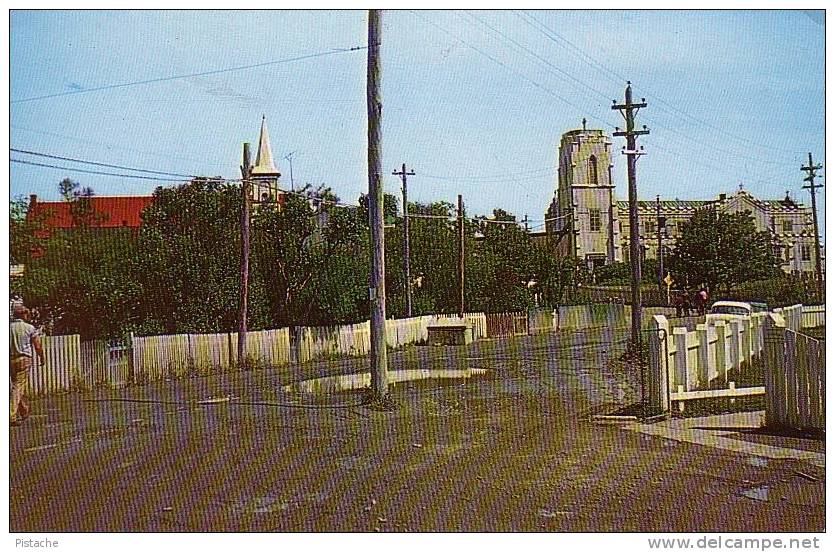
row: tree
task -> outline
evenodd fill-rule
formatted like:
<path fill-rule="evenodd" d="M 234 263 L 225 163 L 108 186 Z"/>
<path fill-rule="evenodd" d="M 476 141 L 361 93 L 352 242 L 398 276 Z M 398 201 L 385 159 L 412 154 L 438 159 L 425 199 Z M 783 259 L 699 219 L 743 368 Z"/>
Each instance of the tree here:
<path fill-rule="evenodd" d="M 363 237 L 367 232 L 367 217 L 358 209 L 347 208 L 336 205 L 338 199 L 326 188 L 313 189 L 305 186 L 298 195 L 287 195 L 283 206 L 269 204 L 261 205 L 253 219 L 252 257 L 254 278 L 262 283 L 270 322 L 275 326 L 330 324 L 356 320 L 361 312 L 367 313 L 367 250 L 363 243 Z"/>
<path fill-rule="evenodd" d="M 10 264 L 27 264 L 37 245 L 37 233 L 42 227 L 42 217 L 35 218 L 28 213 L 29 202 L 22 196 L 18 196 L 10 200 L 9 233 L 10 241 L 9 246 Z"/>
<path fill-rule="evenodd" d="M 413 314 L 452 313 L 458 311 L 458 255 L 457 248 L 458 238 L 454 216 L 455 208 L 452 204 L 445 202 L 436 202 L 430 204 L 410 203 L 409 209 L 410 215 L 421 215 L 410 219 L 411 264 Z M 395 231 L 387 233 L 387 279 L 390 273 L 397 281 L 397 286 L 387 287 L 396 299 L 396 305 L 403 305 L 402 263 L 403 255 L 401 218 Z M 465 251 L 472 251 L 471 231 L 466 231 L 467 240 Z"/>
<path fill-rule="evenodd" d="M 543 306 L 554 307 L 564 304 L 567 293 L 585 280 L 586 268 L 585 263 L 575 257 L 557 256 L 553 250 L 546 244 L 537 244 L 534 248 L 532 261 L 535 267 L 536 290 L 541 294 Z"/>
<path fill-rule="evenodd" d="M 243 203 L 239 187 L 216 179 L 201 178 L 176 187 L 156 189 L 151 203 L 142 214 L 142 224 L 139 235 L 139 258 L 136 275 L 142 292 L 141 315 L 142 333 L 190 333 L 234 331 L 237 326 L 239 296 L 241 243 L 240 220 Z M 258 286 L 254 286 L 250 298 L 250 316 L 253 329 L 263 323 L 263 304 L 259 304 Z"/>
<path fill-rule="evenodd" d="M 718 212 L 712 208 L 696 210 L 690 220 L 681 225 L 681 232 L 669 262 L 674 280 L 688 287 L 705 285 L 711 291 L 723 288 L 726 292 L 738 284 L 769 277 L 778 269 L 770 234 L 765 231 L 757 231 L 751 212 L 733 213 Z"/>
<path fill-rule="evenodd" d="M 483 238 L 477 243 L 472 255 L 473 272 L 476 276 L 471 286 L 475 292 L 474 303 L 476 308 L 492 312 L 507 312 L 527 309 L 535 304 L 533 287 L 539 284 L 534 258 L 534 245 L 529 235 L 517 224 L 514 216 L 501 209 L 494 209 L 492 219 L 481 217 L 475 221 Z"/>
<path fill-rule="evenodd" d="M 75 227 L 91 227 L 103 220 L 104 215 L 95 211 L 92 206 L 91 197 L 95 195 L 94 190 L 90 187 L 82 187 L 79 183 L 65 177 L 59 184 L 59 192 L 64 200 L 70 203 L 70 211 Z"/>

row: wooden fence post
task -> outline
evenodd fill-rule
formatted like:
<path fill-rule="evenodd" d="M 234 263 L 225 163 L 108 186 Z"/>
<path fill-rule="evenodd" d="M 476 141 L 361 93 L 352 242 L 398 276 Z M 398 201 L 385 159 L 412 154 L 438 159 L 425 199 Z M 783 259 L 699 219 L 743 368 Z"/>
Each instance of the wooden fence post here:
<path fill-rule="evenodd" d="M 764 321 L 764 351 L 763 355 L 766 409 L 766 426 L 779 426 L 785 422 L 785 406 L 786 396 L 785 375 L 783 367 L 784 359 L 785 321 L 781 315 L 774 313 L 769 313 Z"/>
<path fill-rule="evenodd" d="M 738 320 L 730 320 L 728 325 L 730 337 L 730 346 L 729 365 L 730 369 L 739 369 L 741 361 L 740 349 L 740 324 Z"/>
<path fill-rule="evenodd" d="M 698 343 L 698 352 L 697 356 L 698 360 L 697 366 L 698 382 L 698 386 L 707 387 L 710 381 L 710 369 L 709 340 L 707 326 L 706 324 L 696 324 L 696 332 Z"/>
<path fill-rule="evenodd" d="M 687 327 L 675 327 L 673 330 L 673 339 L 675 343 L 675 358 L 674 362 L 675 370 L 675 380 L 674 384 L 683 386 L 687 390 L 691 389 L 687 377 L 688 374 Z"/>
<path fill-rule="evenodd" d="M 727 360 L 726 341 L 726 325 L 724 321 L 717 321 L 714 326 L 716 334 L 715 351 L 715 362 L 717 373 L 717 377 L 726 378 L 728 359 Z"/>
<path fill-rule="evenodd" d="M 668 389 L 667 385 L 668 373 L 667 366 L 669 359 L 667 352 L 667 347 L 669 324 L 666 318 L 662 315 L 655 315 L 651 325 L 656 331 L 650 332 L 648 341 L 649 355 L 649 368 L 646 382 L 649 405 L 651 409 L 663 412 L 669 411 Z"/>

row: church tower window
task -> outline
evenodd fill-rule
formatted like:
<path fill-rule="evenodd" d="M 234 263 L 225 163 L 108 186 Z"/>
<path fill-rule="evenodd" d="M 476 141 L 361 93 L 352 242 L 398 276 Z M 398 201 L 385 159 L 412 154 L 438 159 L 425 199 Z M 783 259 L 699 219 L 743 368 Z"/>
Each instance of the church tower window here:
<path fill-rule="evenodd" d="M 596 156 L 592 155 L 588 161 L 588 169 L 589 183 L 594 185 L 598 184 L 598 175 L 597 160 Z"/>
<path fill-rule="evenodd" d="M 601 230 L 601 211 L 598 209 L 589 209 L 589 217 L 590 231 L 596 232 Z"/>

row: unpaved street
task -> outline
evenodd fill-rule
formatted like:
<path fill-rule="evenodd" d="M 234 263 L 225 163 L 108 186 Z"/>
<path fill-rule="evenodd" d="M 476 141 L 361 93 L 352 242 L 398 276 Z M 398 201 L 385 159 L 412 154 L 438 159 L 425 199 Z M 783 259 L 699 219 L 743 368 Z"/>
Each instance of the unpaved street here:
<path fill-rule="evenodd" d="M 820 531 L 824 529 L 824 471 L 799 461 L 752 461 L 749 456 L 592 423 L 589 415 L 633 402 L 640 377 L 607 360 L 622 351 L 626 329 L 480 341 L 467 348 L 417 347 L 390 353 L 390 368 L 476 367 L 489 369 L 486 377 L 451 382 L 397 385 L 392 393 L 400 408 L 388 413 L 353 405 L 359 396 L 303 397 L 282 392 L 280 386 L 302 378 L 363 370 L 367 359 L 343 360 L 68 395 L 33 401 L 34 416 L 22 427 L 11 429 L 11 485 L 10 528 L 13 532 L 124 531 L 753 531 Z M 771 488 L 766 500 L 744 495 L 753 483 Z M 232 400 L 202 405 L 197 401 L 227 396 Z M 798 469 L 818 481 L 796 477 Z"/>

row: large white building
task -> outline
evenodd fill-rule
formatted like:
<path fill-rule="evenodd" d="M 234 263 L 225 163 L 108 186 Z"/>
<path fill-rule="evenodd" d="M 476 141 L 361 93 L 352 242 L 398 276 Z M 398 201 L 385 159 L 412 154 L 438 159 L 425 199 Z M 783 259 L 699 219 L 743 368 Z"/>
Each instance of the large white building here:
<path fill-rule="evenodd" d="M 557 187 L 554 198 L 546 213 L 546 233 L 560 255 L 570 255 L 585 260 L 592 267 L 628 260 L 630 229 L 628 219 L 628 201 L 616 201 L 610 152 L 612 141 L 604 131 L 585 129 L 585 120 L 583 128 L 563 133 L 558 152 L 559 163 Z M 815 269 L 813 217 L 811 208 L 796 202 L 787 195 L 782 199 L 766 200 L 758 199 L 741 188 L 732 195 L 721 194 L 714 199 L 694 201 L 686 200 L 639 201 L 638 211 L 641 248 L 644 258 L 656 258 L 658 254 L 658 214 L 666 220 L 666 228 L 661 230 L 661 244 L 666 251 L 674 246 L 681 224 L 689 219 L 697 209 L 711 206 L 720 211 L 731 213 L 747 211 L 753 216 L 758 230 L 767 230 L 773 235 L 775 251 L 785 272 L 813 274 Z"/>

